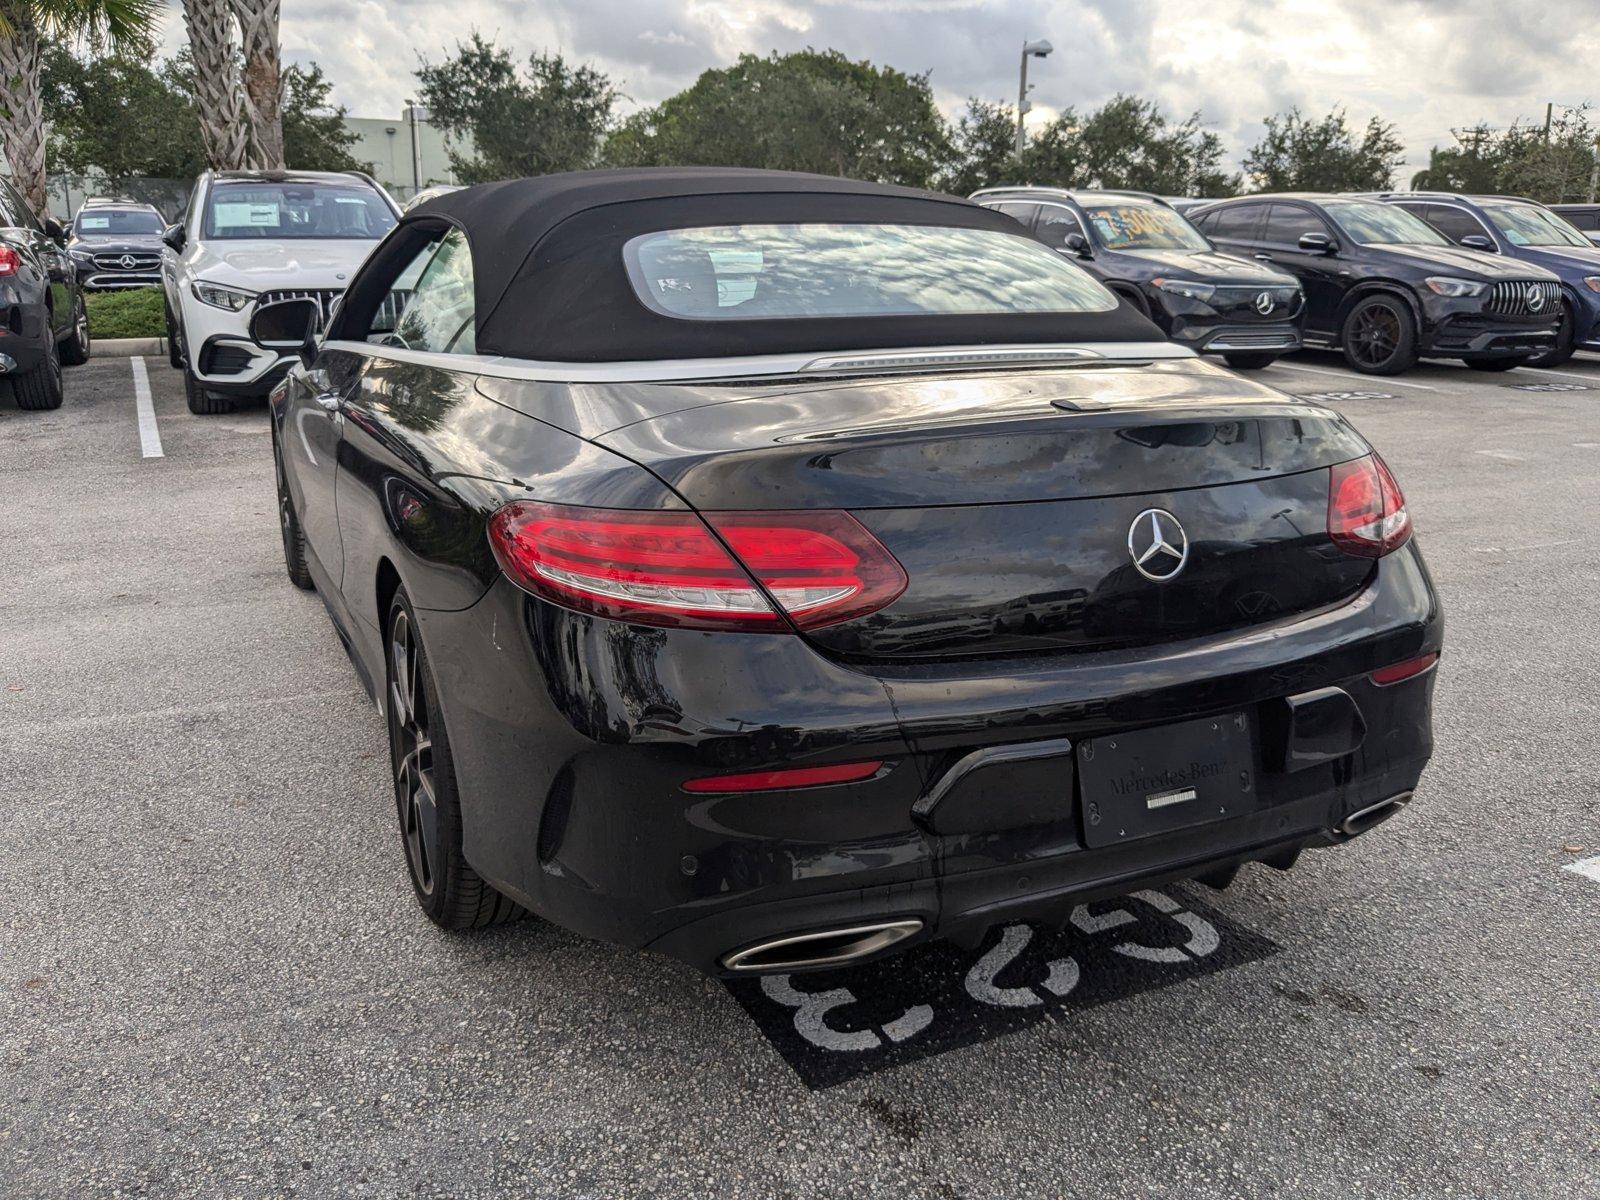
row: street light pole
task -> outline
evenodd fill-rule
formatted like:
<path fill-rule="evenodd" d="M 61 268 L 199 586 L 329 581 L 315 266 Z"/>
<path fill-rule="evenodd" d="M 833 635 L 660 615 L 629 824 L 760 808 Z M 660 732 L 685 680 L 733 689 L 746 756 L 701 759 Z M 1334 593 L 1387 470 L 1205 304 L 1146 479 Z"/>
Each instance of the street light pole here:
<path fill-rule="evenodd" d="M 1020 158 L 1025 146 L 1024 118 L 1031 107 L 1027 97 L 1030 89 L 1027 81 L 1028 61 L 1030 57 L 1044 58 L 1054 51 L 1051 43 L 1046 40 L 1039 40 L 1024 43 L 1020 58 L 1019 87 L 1019 98 L 1017 110 L 1015 142 L 1015 152 Z"/>

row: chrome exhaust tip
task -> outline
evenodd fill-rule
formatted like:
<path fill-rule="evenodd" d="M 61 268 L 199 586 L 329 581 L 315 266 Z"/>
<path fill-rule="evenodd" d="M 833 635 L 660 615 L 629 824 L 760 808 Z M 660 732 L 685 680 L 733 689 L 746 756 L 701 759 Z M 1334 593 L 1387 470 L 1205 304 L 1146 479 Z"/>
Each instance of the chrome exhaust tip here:
<path fill-rule="evenodd" d="M 912 918 L 808 933 L 767 940 L 723 956 L 722 965 L 725 969 L 738 972 L 781 971 L 844 965 L 876 953 L 921 931 L 924 924 L 921 919 Z"/>
<path fill-rule="evenodd" d="M 1368 830 L 1397 813 L 1410 802 L 1413 792 L 1403 792 L 1350 814 L 1339 827 L 1339 832 L 1349 836 L 1357 835 Z"/>

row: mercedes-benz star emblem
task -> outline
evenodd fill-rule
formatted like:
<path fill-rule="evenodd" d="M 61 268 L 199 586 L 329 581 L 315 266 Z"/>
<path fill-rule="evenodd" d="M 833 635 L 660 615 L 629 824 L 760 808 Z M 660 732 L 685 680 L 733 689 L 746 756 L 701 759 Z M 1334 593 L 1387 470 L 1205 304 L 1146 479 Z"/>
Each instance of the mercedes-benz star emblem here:
<path fill-rule="evenodd" d="M 1128 531 L 1128 548 L 1136 570 L 1148 579 L 1159 582 L 1170 580 L 1179 574 L 1187 562 L 1189 546 L 1186 534 L 1179 520 L 1164 509 L 1148 509 L 1136 515 Z"/>
<path fill-rule="evenodd" d="M 1271 293 L 1263 291 L 1255 298 L 1254 307 L 1259 314 L 1265 316 L 1270 314 L 1275 306 L 1275 300 Z"/>
<path fill-rule="evenodd" d="M 120 267 L 129 270 L 133 269 L 137 265 L 137 260 L 130 254 L 124 254 L 118 261 Z"/>
<path fill-rule="evenodd" d="M 1529 310 L 1536 313 L 1540 311 L 1544 304 L 1544 295 L 1538 285 L 1529 285 L 1526 294 L 1526 300 Z"/>

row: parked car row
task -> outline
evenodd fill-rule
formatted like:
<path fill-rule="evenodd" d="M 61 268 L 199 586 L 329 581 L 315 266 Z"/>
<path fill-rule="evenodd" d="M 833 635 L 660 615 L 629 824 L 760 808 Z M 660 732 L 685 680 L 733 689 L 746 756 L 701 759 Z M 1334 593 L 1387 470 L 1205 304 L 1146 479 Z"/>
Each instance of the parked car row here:
<path fill-rule="evenodd" d="M 40 218 L 8 180 L 0 179 L 0 378 L 19 407 L 28 410 L 58 409 L 63 401 L 63 368 L 86 363 L 91 349 L 87 311 L 74 262 L 67 250 L 67 231 L 51 217 Z"/>

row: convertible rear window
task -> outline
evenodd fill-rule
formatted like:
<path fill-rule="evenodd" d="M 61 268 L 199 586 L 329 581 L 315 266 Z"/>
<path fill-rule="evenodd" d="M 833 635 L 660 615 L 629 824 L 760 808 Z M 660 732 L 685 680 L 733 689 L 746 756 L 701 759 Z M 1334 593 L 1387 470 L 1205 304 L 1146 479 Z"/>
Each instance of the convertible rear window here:
<path fill-rule="evenodd" d="M 981 315 L 1108 312 L 1118 305 L 1114 296 L 1088 274 L 1029 237 L 985 229 L 901 224 L 806 223 L 802 224 L 744 224 L 670 230 L 639 235 L 624 243 L 623 254 L 633 289 L 648 309 L 666 316 L 697 321 L 929 315 Z"/>

